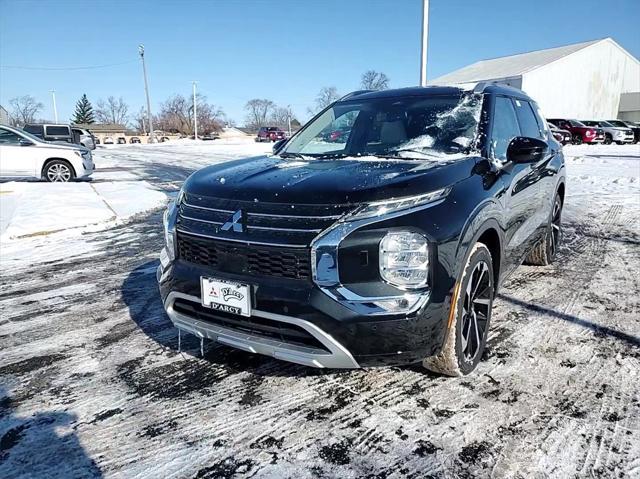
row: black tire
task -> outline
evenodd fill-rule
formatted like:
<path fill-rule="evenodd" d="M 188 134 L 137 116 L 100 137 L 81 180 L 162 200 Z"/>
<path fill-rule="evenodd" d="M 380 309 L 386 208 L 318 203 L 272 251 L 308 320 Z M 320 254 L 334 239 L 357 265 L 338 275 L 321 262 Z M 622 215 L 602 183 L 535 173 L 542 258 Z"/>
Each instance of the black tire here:
<path fill-rule="evenodd" d="M 611 144 L 613 140 L 611 135 L 607 133 L 608 134 L 605 134 L 604 144 Z"/>
<path fill-rule="evenodd" d="M 559 194 L 556 195 L 545 234 L 543 239 L 539 241 L 526 258 L 525 262 L 530 265 L 545 266 L 550 264 L 555 260 L 562 237 L 561 221 L 562 211 L 562 200 Z"/>
<path fill-rule="evenodd" d="M 456 288 L 454 308 L 443 348 L 438 355 L 423 359 L 423 366 L 432 371 L 451 376 L 460 376 L 469 374 L 476 368 L 482 357 L 485 348 L 490 322 L 495 287 L 491 254 L 487 246 L 482 243 L 477 243 L 473 246 Z"/>
<path fill-rule="evenodd" d="M 622 145 L 625 143 L 622 141 L 616 141 L 616 144 L 618 145 Z"/>
<path fill-rule="evenodd" d="M 582 141 L 582 136 L 578 134 L 574 134 L 572 138 L 572 144 L 577 145 L 578 145 L 582 144 L 583 140 Z"/>
<path fill-rule="evenodd" d="M 64 160 L 53 160 L 48 162 L 47 162 L 42 171 L 42 175 L 45 180 L 49 182 L 69 182 L 76 178 L 75 172 L 71 164 Z"/>

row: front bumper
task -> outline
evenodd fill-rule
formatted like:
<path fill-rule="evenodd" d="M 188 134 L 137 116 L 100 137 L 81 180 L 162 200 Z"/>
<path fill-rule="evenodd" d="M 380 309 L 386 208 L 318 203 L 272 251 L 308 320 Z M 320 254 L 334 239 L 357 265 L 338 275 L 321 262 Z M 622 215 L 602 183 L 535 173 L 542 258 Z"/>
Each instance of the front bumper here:
<path fill-rule="evenodd" d="M 177 328 L 248 352 L 261 354 L 308 366 L 324 368 L 353 368 L 368 366 L 416 363 L 427 357 L 438 353 L 444 341 L 449 304 L 430 297 L 419 310 L 405 315 L 370 316 L 362 315 L 331 299 L 310 281 L 265 278 L 250 278 L 214 271 L 209 268 L 179 260 L 170 261 L 165 251 L 161 256 L 157 277 L 163 302 L 169 318 Z M 291 325 L 306 332 L 314 341 L 303 344 L 288 341 L 273 335 L 267 336 L 243 326 L 237 327 L 240 317 L 225 318 L 213 310 L 203 310 L 201 305 L 200 276 L 206 276 L 252 284 L 252 317 L 286 326 Z"/>

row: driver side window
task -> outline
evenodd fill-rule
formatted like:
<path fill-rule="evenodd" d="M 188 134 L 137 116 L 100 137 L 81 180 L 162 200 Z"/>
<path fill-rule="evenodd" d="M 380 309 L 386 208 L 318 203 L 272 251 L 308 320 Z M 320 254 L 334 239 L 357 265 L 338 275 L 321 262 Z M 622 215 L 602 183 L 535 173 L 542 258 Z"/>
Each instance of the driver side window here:
<path fill-rule="evenodd" d="M 521 135 L 513 105 L 511 99 L 503 97 L 496 97 L 494 106 L 493 119 L 493 124 L 490 143 L 491 155 L 494 159 L 505 162 L 508 145 L 514 137 Z"/>

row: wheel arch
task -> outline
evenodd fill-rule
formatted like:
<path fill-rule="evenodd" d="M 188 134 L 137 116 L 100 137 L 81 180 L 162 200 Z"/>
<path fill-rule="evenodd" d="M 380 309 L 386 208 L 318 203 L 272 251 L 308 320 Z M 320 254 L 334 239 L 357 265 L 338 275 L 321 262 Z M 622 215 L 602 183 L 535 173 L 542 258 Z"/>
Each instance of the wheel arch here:
<path fill-rule="evenodd" d="M 41 177 L 45 177 L 44 176 L 46 169 L 51 162 L 55 161 L 59 161 L 63 162 L 68 165 L 72 172 L 74 177 L 77 178 L 77 174 L 76 170 L 71 161 L 65 158 L 57 157 L 52 157 L 45 160 L 41 169 Z"/>
<path fill-rule="evenodd" d="M 499 205 L 493 204 L 493 207 L 487 206 L 478 211 L 474 217 L 468 221 L 466 228 L 459 240 L 456 258 L 456 283 L 459 282 L 462 271 L 467 261 L 474 244 L 481 241 L 489 250 L 492 257 L 495 290 L 497 291 L 502 270 L 502 263 L 504 255 L 504 251 L 503 230 L 498 221 L 495 209 Z"/>

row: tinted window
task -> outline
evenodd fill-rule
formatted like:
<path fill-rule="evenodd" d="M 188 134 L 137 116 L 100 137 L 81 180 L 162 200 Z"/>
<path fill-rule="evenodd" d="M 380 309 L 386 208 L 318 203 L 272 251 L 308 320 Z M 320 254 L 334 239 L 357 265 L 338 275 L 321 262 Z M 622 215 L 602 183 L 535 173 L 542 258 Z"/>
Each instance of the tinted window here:
<path fill-rule="evenodd" d="M 539 126 L 529 103 L 518 99 L 513 99 L 513 101 L 521 131 L 523 136 L 534 138 L 542 138 Z"/>
<path fill-rule="evenodd" d="M 491 138 L 491 150 L 494 158 L 502 161 L 506 161 L 506 154 L 508 145 L 513 138 L 521 135 L 517 121 L 512 101 L 508 98 L 502 97 L 496 97 L 494 108 L 493 123 Z"/>
<path fill-rule="evenodd" d="M 16 145 L 20 143 L 21 137 L 15 133 L 4 129 L 0 129 L 0 145 Z"/>
<path fill-rule="evenodd" d="M 68 127 L 60 126 L 47 126 L 46 129 L 46 133 L 47 135 L 56 136 L 70 136 L 69 128 Z"/>
<path fill-rule="evenodd" d="M 44 134 L 44 130 L 43 125 L 26 125 L 23 129 L 23 130 L 36 136 L 40 138 L 43 138 Z"/>

